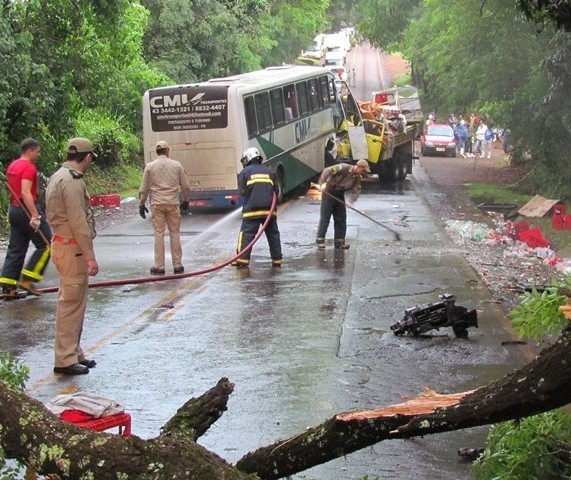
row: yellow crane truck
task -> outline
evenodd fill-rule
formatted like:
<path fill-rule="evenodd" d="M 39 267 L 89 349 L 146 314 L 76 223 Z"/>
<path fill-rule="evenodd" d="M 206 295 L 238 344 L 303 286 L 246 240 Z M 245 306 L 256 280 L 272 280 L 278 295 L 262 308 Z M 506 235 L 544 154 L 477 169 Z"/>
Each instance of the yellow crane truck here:
<path fill-rule="evenodd" d="M 408 119 L 398 104 L 393 104 L 387 99 L 391 96 L 378 95 L 384 92 L 375 92 L 373 102 L 357 102 L 347 85 L 343 85 L 340 94 L 340 114 L 338 123 L 336 143 L 337 149 L 337 161 L 351 163 L 355 162 L 360 159 L 366 159 L 371 167 L 371 172 L 377 174 L 380 180 L 404 180 L 408 174 L 412 173 L 413 160 L 417 158 L 415 141 L 421 133 L 422 121 L 422 115 L 411 115 Z"/>

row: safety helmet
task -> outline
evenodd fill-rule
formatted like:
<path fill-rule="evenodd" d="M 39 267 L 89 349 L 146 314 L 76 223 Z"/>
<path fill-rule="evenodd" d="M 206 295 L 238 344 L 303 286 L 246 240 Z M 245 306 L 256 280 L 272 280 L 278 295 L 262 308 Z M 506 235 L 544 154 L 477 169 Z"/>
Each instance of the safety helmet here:
<path fill-rule="evenodd" d="M 240 161 L 244 167 L 248 166 L 252 163 L 262 163 L 263 158 L 258 149 L 254 147 L 251 147 L 246 149 L 243 153 Z"/>

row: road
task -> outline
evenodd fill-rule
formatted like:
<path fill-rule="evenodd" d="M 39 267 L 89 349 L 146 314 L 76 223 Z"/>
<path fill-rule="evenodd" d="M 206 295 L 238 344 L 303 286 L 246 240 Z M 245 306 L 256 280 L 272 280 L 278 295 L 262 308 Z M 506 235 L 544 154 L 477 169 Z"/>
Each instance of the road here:
<path fill-rule="evenodd" d="M 356 208 L 399 232 L 403 240 L 396 243 L 390 232 L 349 211 L 347 240 L 352 249 L 317 251 L 314 244 L 320 203 L 312 194 L 293 198 L 279 207 L 279 221 L 284 252 L 284 267 L 272 268 L 265 238 L 254 246 L 251 268 L 242 271 L 227 267 L 211 274 L 172 281 L 91 290 L 83 337 L 83 347 L 99 364 L 87 376 L 65 377 L 53 375 L 52 352 L 56 294 L 1 304 L 3 330 L 0 351 L 11 351 L 31 367 L 28 394 L 42 401 L 77 388 L 121 401 L 133 418 L 133 434 L 147 439 L 157 435 L 161 427 L 187 399 L 202 394 L 224 376 L 236 384 L 228 410 L 199 442 L 232 463 L 249 451 L 296 434 L 341 412 L 382 407 L 420 393 L 425 386 L 440 392 L 465 391 L 499 377 L 524 361 L 520 353 L 499 343 L 510 336 L 503 326 L 503 315 L 463 257 L 461 249 L 451 243 L 435 222 L 424 198 L 435 194 L 421 168 L 416 165 L 412 176 L 398 184 L 380 185 L 376 179 L 368 179 Z M 458 480 L 471 478 L 468 465 L 458 459 L 456 448 L 482 446 L 487 429 L 481 428 L 406 441 L 388 441 L 302 473 L 292 478 L 317 480 L 371 478 Z M 101 269 L 97 281 L 147 276 L 153 257 L 150 221 L 135 217 L 100 233 L 94 244 Z M 182 224 L 185 271 L 189 272 L 217 264 L 232 256 L 240 225 L 238 211 L 187 215 Z M 479 310 L 480 329 L 471 329 L 468 339 L 457 339 L 447 330 L 427 338 L 395 337 L 389 328 L 409 306 L 437 301 L 440 293 L 455 293 L 460 305 Z M 44 285 L 57 285 L 55 268 L 49 267 Z M 375 73 L 366 82 L 371 89 Z"/>

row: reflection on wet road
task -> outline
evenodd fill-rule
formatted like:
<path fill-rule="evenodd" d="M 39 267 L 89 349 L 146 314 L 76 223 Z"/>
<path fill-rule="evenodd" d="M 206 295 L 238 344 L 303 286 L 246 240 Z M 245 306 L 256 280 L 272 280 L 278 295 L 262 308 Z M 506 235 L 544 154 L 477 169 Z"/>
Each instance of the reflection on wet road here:
<path fill-rule="evenodd" d="M 83 337 L 84 349 L 99 362 L 89 375 L 73 378 L 53 376 L 52 352 L 56 294 L 2 304 L 3 330 L 0 349 L 14 352 L 31 368 L 29 395 L 44 401 L 61 392 L 80 388 L 119 400 L 133 416 L 133 434 L 150 439 L 185 401 L 208 390 L 223 376 L 237 385 L 226 413 L 199 442 L 232 462 L 254 449 L 298 433 L 343 411 L 381 407 L 420 393 L 425 386 L 443 393 L 470 389 L 511 370 L 521 359 L 499 344 L 507 335 L 498 322 L 499 312 L 458 249 L 450 243 L 431 217 L 421 190 L 422 171 L 416 170 L 414 176 L 399 185 L 381 185 L 370 178 L 356 207 L 399 232 L 404 241 L 395 243 L 390 233 L 355 213 L 348 212 L 348 240 L 351 250 L 316 250 L 314 244 L 320 201 L 308 195 L 294 199 L 280 207 L 278 220 L 282 236 L 285 266 L 272 269 L 265 237 L 254 246 L 251 267 L 243 271 L 228 267 L 214 273 L 180 280 L 91 290 Z M 470 479 L 469 467 L 457 460 L 456 447 L 481 447 L 486 429 L 476 429 L 413 440 L 385 442 L 293 477 L 308 479 L 393 478 Z M 137 217 L 100 234 L 95 245 L 101 271 L 97 281 L 146 276 L 153 259 L 151 225 Z M 389 328 L 409 306 L 437 301 L 441 293 L 455 293 L 459 305 L 478 309 L 481 327 L 462 340 L 443 330 L 428 338 L 395 337 Z M 183 217 L 184 264 L 187 272 L 217 264 L 233 255 L 240 224 L 240 213 L 205 213 Z M 50 267 L 45 284 L 56 285 L 55 269 Z"/>

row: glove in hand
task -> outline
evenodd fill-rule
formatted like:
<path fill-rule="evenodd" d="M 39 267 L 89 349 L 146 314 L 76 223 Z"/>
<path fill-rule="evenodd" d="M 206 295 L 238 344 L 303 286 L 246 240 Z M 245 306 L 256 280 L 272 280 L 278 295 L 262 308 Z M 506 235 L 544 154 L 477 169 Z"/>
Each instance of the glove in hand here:
<path fill-rule="evenodd" d="M 41 217 L 35 217 L 37 218 L 32 218 L 29 223 L 30 227 L 32 227 L 35 232 L 37 232 L 41 224 Z"/>
<path fill-rule="evenodd" d="M 146 219 L 146 213 L 150 212 L 149 211 L 145 205 L 140 205 L 139 208 L 139 212 L 140 216 L 144 219 Z"/>

